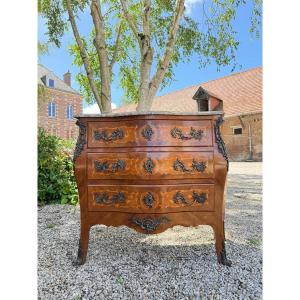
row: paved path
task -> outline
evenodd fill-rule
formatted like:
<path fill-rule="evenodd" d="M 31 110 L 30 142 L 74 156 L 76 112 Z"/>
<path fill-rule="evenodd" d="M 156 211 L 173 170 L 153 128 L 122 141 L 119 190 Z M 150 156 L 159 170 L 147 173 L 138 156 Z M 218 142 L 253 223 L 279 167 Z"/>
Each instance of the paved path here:
<path fill-rule="evenodd" d="M 212 228 L 208 226 L 200 226 L 196 228 L 185 228 L 177 226 L 159 235 L 146 236 L 125 227 L 117 228 L 102 226 L 96 226 L 91 229 L 88 261 L 83 267 L 73 267 L 72 261 L 76 255 L 79 235 L 79 208 L 66 205 L 49 205 L 39 209 L 38 216 L 39 254 L 38 275 L 39 299 L 134 299 L 143 299 L 261 299 L 262 287 L 262 251 L 261 247 L 262 231 L 262 186 L 261 163 L 230 163 L 230 172 L 228 177 L 226 215 L 227 254 L 234 264 L 231 268 L 219 265 L 216 260 Z"/>

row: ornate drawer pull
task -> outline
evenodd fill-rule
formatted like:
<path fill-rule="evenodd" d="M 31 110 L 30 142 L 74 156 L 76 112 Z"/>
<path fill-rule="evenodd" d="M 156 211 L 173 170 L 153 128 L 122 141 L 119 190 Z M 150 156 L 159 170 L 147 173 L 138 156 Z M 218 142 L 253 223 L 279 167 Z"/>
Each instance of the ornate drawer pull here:
<path fill-rule="evenodd" d="M 187 140 L 194 139 L 199 140 L 202 138 L 203 134 L 203 130 L 197 130 L 192 127 L 191 126 L 189 134 L 184 134 L 181 129 L 175 127 L 171 129 L 170 133 L 173 138 L 175 138 L 183 140 Z"/>
<path fill-rule="evenodd" d="M 188 169 L 184 164 L 182 161 L 177 158 L 175 162 L 173 164 L 173 168 L 175 171 L 190 172 L 194 171 L 203 172 L 206 168 L 206 163 L 202 161 L 203 162 L 198 162 L 194 159 L 193 158 L 192 165 L 192 169 Z"/>
<path fill-rule="evenodd" d="M 193 198 L 194 202 L 200 203 L 204 203 L 207 199 L 206 193 L 205 192 L 201 192 L 200 195 L 198 193 L 194 191 L 193 194 Z"/>
<path fill-rule="evenodd" d="M 177 203 L 181 203 L 180 202 L 187 205 L 191 204 L 192 203 L 185 199 L 185 198 L 183 194 L 179 192 L 178 192 L 174 195 L 173 199 L 174 203 L 179 204 Z"/>
<path fill-rule="evenodd" d="M 112 132 L 110 136 L 107 130 L 104 130 L 100 132 L 98 131 L 94 131 L 94 139 L 98 141 L 100 140 L 109 141 L 113 141 L 119 139 L 123 139 L 124 137 L 124 133 L 123 129 L 118 128 Z"/>
<path fill-rule="evenodd" d="M 150 208 L 152 208 L 153 204 L 155 200 L 153 195 L 149 192 L 147 194 L 143 199 L 143 200 L 145 204 L 146 205 Z"/>
<path fill-rule="evenodd" d="M 98 172 L 110 171 L 109 170 L 109 162 L 107 161 L 105 161 L 102 163 L 98 161 L 96 161 L 94 162 L 95 166 L 95 170 Z M 111 172 L 114 173 L 120 170 L 124 170 L 126 165 L 124 160 L 117 160 L 116 162 L 112 163 L 112 167 Z"/>
<path fill-rule="evenodd" d="M 151 158 L 148 158 L 146 162 L 144 162 L 143 166 L 146 172 L 150 174 L 152 174 L 152 172 L 155 166 L 155 164 Z"/>
<path fill-rule="evenodd" d="M 201 162 L 196 162 L 193 158 L 192 165 L 193 170 L 200 172 L 204 172 L 205 168 L 206 170 L 206 165 L 203 161 Z"/>
<path fill-rule="evenodd" d="M 142 131 L 142 135 L 146 140 L 150 141 L 152 138 L 152 134 L 153 136 L 154 132 L 151 126 L 150 125 L 146 125 Z"/>
<path fill-rule="evenodd" d="M 111 199 L 109 199 L 109 196 L 107 192 L 105 192 L 101 194 L 96 193 L 95 195 L 95 199 L 96 203 L 101 204 L 110 204 L 121 203 L 125 203 L 126 199 L 126 198 L 123 192 L 118 192 L 117 194 L 113 195 Z"/>
<path fill-rule="evenodd" d="M 160 224 L 166 223 L 170 220 L 168 218 L 164 217 L 153 218 L 149 217 L 143 218 L 132 217 L 130 221 L 135 224 L 139 226 L 147 233 L 149 233 L 156 230 Z"/>
<path fill-rule="evenodd" d="M 193 201 L 188 201 L 184 196 L 182 193 L 178 192 L 174 195 L 173 199 L 174 203 L 179 204 L 177 203 L 181 203 L 180 202 L 187 205 L 192 205 L 190 204 L 194 203 L 194 202 L 203 204 L 207 199 L 206 193 L 205 192 L 201 192 L 200 194 L 194 191 L 193 192 Z"/>

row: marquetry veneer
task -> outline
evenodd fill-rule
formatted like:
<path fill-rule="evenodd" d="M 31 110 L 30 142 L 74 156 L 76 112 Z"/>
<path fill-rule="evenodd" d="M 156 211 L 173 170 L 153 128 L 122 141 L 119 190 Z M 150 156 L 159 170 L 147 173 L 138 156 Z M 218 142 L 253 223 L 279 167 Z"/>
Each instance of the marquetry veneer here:
<path fill-rule="evenodd" d="M 159 233 L 176 225 L 188 226 L 211 225 L 215 234 L 217 258 L 220 263 L 230 266 L 230 261 L 226 259 L 224 223 L 224 190 L 228 166 L 228 160 L 224 143 L 220 134 L 220 125 L 222 121 L 222 116 L 221 112 L 181 114 L 161 112 L 144 113 L 110 114 L 98 116 L 92 115 L 86 115 L 78 116 L 79 135 L 74 154 L 74 167 L 80 198 L 81 230 L 78 254 L 78 263 L 82 264 L 86 261 L 90 227 L 96 224 L 104 224 L 108 226 L 119 226 L 124 225 L 146 234 Z"/>

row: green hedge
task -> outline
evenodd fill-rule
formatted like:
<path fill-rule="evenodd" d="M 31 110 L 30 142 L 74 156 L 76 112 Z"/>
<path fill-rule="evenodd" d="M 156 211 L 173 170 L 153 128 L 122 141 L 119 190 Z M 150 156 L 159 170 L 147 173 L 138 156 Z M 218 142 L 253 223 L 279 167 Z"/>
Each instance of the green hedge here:
<path fill-rule="evenodd" d="M 78 191 L 73 170 L 72 155 L 75 144 L 74 141 L 68 140 L 64 140 L 58 137 L 47 134 L 44 129 L 39 128 L 38 133 L 38 202 L 41 204 L 58 203 L 65 204 L 69 203 L 75 205 L 78 201 Z"/>

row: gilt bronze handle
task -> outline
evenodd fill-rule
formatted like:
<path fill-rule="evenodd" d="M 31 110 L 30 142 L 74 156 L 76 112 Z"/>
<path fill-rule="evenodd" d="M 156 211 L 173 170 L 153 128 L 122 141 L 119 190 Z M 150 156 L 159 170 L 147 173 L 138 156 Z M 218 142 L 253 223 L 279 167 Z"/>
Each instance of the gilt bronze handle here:
<path fill-rule="evenodd" d="M 123 192 L 119 192 L 116 194 L 111 197 L 113 198 L 109 198 L 109 196 L 107 192 L 105 192 L 101 194 L 100 193 L 96 193 L 95 196 L 95 200 L 97 204 L 109 204 L 124 203 L 126 200 L 126 198 Z"/>
<path fill-rule="evenodd" d="M 94 162 L 95 168 L 96 171 L 99 172 L 109 171 L 113 173 L 114 173 L 120 170 L 124 170 L 126 165 L 124 160 L 117 160 L 117 161 L 112 163 L 112 167 L 110 171 L 110 166 L 108 161 L 101 162 L 97 161 Z"/>
<path fill-rule="evenodd" d="M 201 203 L 202 204 L 207 200 L 207 196 L 205 192 L 201 192 L 200 194 L 194 191 L 193 192 L 192 201 L 187 200 L 181 192 L 178 192 L 174 195 L 173 200 L 175 204 L 181 203 L 186 205 L 190 205 L 195 202 L 197 203 Z"/>
<path fill-rule="evenodd" d="M 119 128 L 115 129 L 117 130 L 111 131 L 113 132 L 109 135 L 108 131 L 106 130 L 100 131 L 94 131 L 94 139 L 98 141 L 102 140 L 107 141 L 114 141 L 119 139 L 123 139 L 124 137 L 124 133 L 123 129 Z"/>
<path fill-rule="evenodd" d="M 200 162 L 198 162 L 194 159 L 193 158 L 191 169 L 187 168 L 181 160 L 177 158 L 175 162 L 173 164 L 173 168 L 175 171 L 188 172 L 192 172 L 193 170 L 199 172 L 204 172 L 204 171 L 206 168 L 206 163 L 202 161 Z"/>
<path fill-rule="evenodd" d="M 170 133 L 173 138 L 175 138 L 183 140 L 191 140 L 189 139 L 201 140 L 201 139 L 203 135 L 203 130 L 197 130 L 192 127 L 191 126 L 190 131 L 188 134 L 184 134 L 181 129 L 175 127 L 171 129 Z"/>

